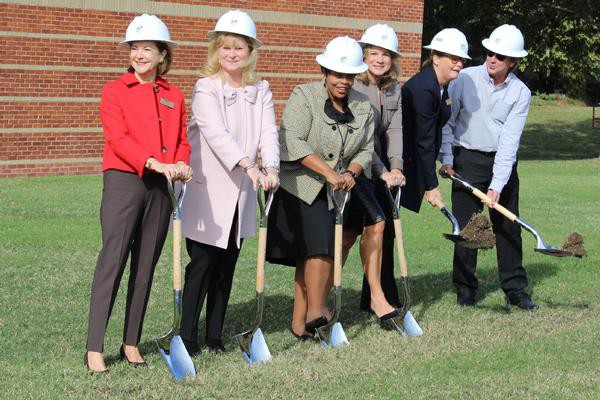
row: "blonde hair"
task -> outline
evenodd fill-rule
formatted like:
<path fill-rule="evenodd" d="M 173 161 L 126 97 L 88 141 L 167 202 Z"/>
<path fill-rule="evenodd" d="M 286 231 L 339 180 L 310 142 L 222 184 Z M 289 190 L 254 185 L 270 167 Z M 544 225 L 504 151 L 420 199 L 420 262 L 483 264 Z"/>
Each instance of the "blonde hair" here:
<path fill-rule="evenodd" d="M 222 68 L 218 58 L 218 49 L 224 45 L 235 43 L 236 40 L 241 40 L 248 45 L 250 52 L 248 59 L 242 70 L 242 81 L 241 83 L 243 86 L 255 84 L 259 79 L 256 75 L 255 70 L 258 59 L 256 46 L 252 38 L 241 35 L 225 32 L 217 32 L 211 39 L 209 43 L 207 59 L 205 64 L 199 72 L 199 77 L 209 77 L 217 74 L 221 72 Z"/>
<path fill-rule="evenodd" d="M 384 50 L 388 51 L 392 59 L 392 61 L 389 69 L 382 77 L 381 84 L 381 88 L 386 88 L 391 85 L 394 81 L 398 81 L 401 71 L 400 67 L 397 63 L 399 56 L 397 53 L 384 49 Z M 365 85 L 369 85 L 370 83 L 368 76 L 368 70 L 355 77 Z M 374 46 L 370 45 L 366 45 L 363 49 L 363 60 L 365 59 L 368 53 L 367 52 Z"/>

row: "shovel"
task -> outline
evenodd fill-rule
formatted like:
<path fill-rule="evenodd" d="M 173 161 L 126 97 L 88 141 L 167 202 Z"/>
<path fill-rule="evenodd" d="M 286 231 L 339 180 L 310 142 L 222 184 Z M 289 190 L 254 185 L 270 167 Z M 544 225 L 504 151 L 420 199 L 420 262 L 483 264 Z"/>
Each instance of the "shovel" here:
<path fill-rule="evenodd" d="M 262 332 L 259 326 L 262 320 L 264 305 L 264 284 L 265 272 L 264 268 L 265 260 L 267 232 L 268 213 L 273 199 L 274 190 L 270 192 L 267 198 L 264 190 L 259 186 L 257 192 L 257 196 L 260 213 L 256 269 L 256 314 L 254 322 L 249 329 L 235 336 L 241 349 L 243 358 L 247 364 L 254 364 L 271 361 L 271 356 Z"/>
<path fill-rule="evenodd" d="M 186 188 L 185 182 L 183 185 L 178 199 L 176 199 L 171 181 L 169 180 L 167 185 L 173 206 L 173 280 L 174 302 L 174 320 L 171 328 L 162 336 L 155 338 L 159 351 L 166 364 L 169 371 L 175 380 L 181 380 L 188 376 L 192 378 L 196 376 L 196 370 L 179 334 L 181 317 L 182 305 L 181 268 L 181 220 L 180 209 Z"/>
<path fill-rule="evenodd" d="M 345 206 L 349 200 L 350 192 L 343 190 L 335 190 L 328 184 L 328 193 L 333 203 L 335 211 L 334 251 L 334 277 L 333 281 L 334 297 L 334 312 L 332 317 L 327 324 L 316 329 L 321 343 L 324 349 L 328 346 L 335 347 L 339 347 L 348 344 L 348 340 L 340 322 L 337 322 L 341 311 L 341 295 L 342 290 L 341 283 L 342 261 L 343 214 Z"/>
<path fill-rule="evenodd" d="M 478 249 L 478 244 L 467 240 L 459 234 L 461 231 L 457 220 L 447 207 L 441 201 L 437 201 L 435 205 L 442 213 L 442 214 L 448 218 L 452 225 L 452 233 L 450 234 L 444 233 L 443 236 L 447 239 L 463 247 L 473 249 Z"/>
<path fill-rule="evenodd" d="M 401 190 L 399 186 L 396 196 L 393 196 L 390 188 L 387 188 L 387 193 L 392 211 L 397 248 L 400 267 L 400 277 L 403 290 L 403 306 L 399 316 L 386 321 L 393 329 L 401 333 L 405 336 L 418 336 L 423 334 L 423 331 L 409 310 L 411 301 L 409 288 L 407 266 L 403 243 L 403 237 L 400 216 L 400 206 Z"/>
<path fill-rule="evenodd" d="M 495 203 L 492 208 L 494 209 L 510 220 L 516 223 L 535 236 L 537 242 L 534 250 L 543 254 L 559 257 L 572 256 L 573 254 L 558 247 L 546 245 L 540 233 L 528 223 L 498 203 Z M 440 171 L 440 175 L 445 178 L 449 178 L 462 186 L 481 200 L 491 201 L 488 196 L 467 182 L 458 174 L 455 171 L 453 175 L 448 174 L 444 171 Z"/>

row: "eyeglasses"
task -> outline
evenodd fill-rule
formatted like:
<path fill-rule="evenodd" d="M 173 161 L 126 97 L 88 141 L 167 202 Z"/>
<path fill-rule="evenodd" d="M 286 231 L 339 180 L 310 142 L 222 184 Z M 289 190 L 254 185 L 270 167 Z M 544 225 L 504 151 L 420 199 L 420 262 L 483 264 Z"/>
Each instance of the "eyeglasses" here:
<path fill-rule="evenodd" d="M 442 56 L 449 58 L 452 63 L 452 64 L 456 64 L 459 62 L 461 62 L 463 64 L 465 64 L 466 60 L 465 59 L 458 56 L 446 53 L 443 53 Z"/>
<path fill-rule="evenodd" d="M 490 51 L 488 51 L 487 56 L 489 57 L 493 57 L 495 56 L 497 60 L 502 62 L 503 61 L 508 57 L 504 55 L 503 55 Z"/>

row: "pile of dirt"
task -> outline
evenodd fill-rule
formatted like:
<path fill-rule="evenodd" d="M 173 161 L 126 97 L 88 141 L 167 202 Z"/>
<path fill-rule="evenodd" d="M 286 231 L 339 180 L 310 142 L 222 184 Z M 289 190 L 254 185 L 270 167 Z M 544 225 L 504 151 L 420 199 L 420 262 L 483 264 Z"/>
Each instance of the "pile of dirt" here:
<path fill-rule="evenodd" d="M 481 213 L 476 213 L 471 218 L 465 227 L 461 231 L 459 235 L 467 241 L 476 244 L 478 249 L 490 249 L 494 247 L 496 243 L 495 236 L 491 230 L 492 224 L 488 217 Z"/>
<path fill-rule="evenodd" d="M 567 238 L 561 247 L 561 249 L 572 254 L 575 257 L 581 258 L 588 255 L 584 247 L 584 241 L 582 236 L 576 232 L 572 232 Z"/>

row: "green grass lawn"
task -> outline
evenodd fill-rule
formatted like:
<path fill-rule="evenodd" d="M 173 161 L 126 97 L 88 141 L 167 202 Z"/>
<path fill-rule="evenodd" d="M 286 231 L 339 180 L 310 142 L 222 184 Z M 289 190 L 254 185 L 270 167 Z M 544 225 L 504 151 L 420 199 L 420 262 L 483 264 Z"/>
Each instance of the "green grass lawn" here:
<path fill-rule="evenodd" d="M 274 360 L 267 365 L 246 366 L 231 336 L 245 328 L 253 318 L 254 307 L 255 240 L 246 240 L 238 265 L 224 331 L 226 351 L 223 355 L 202 354 L 193 359 L 198 369 L 197 380 L 181 383 L 172 381 L 152 339 L 169 328 L 172 320 L 171 277 L 171 244 L 169 239 L 157 268 L 140 348 L 149 363 L 149 369 L 133 369 L 118 360 L 123 317 L 124 289 L 119 294 L 106 336 L 106 356 L 111 372 L 102 376 L 88 374 L 82 364 L 85 342 L 90 285 L 100 242 L 98 213 L 101 190 L 100 176 L 15 179 L 3 179 L 0 191 L 0 398 L 12 399 L 107 398 L 181 399 L 204 398 L 374 399 L 385 398 L 420 399 L 597 399 L 600 392 L 600 286 L 598 273 L 600 236 L 600 189 L 599 130 L 589 129 L 591 109 L 576 107 L 534 107 L 525 136 L 519 170 L 521 179 L 521 216 L 540 231 L 549 245 L 560 245 L 569 233 L 579 231 L 585 239 L 589 255 L 586 259 L 554 258 L 533 252 L 534 238 L 524 231 L 524 259 L 534 300 L 542 306 L 538 312 L 526 312 L 506 307 L 498 282 L 494 250 L 482 253 L 479 261 L 480 302 L 476 310 L 457 308 L 450 278 L 453 246 L 441 236 L 452 227 L 438 210 L 426 206 L 420 215 L 403 212 L 405 244 L 412 283 L 413 312 L 425 335 L 410 339 L 379 328 L 375 319 L 357 311 L 360 295 L 361 273 L 355 248 L 344 270 L 342 322 L 351 345 L 344 348 L 323 350 L 316 343 L 298 343 L 289 332 L 292 298 L 293 269 L 267 264 L 265 317 L 262 328 Z M 449 202 L 449 182 L 442 181 L 445 198 Z"/>

